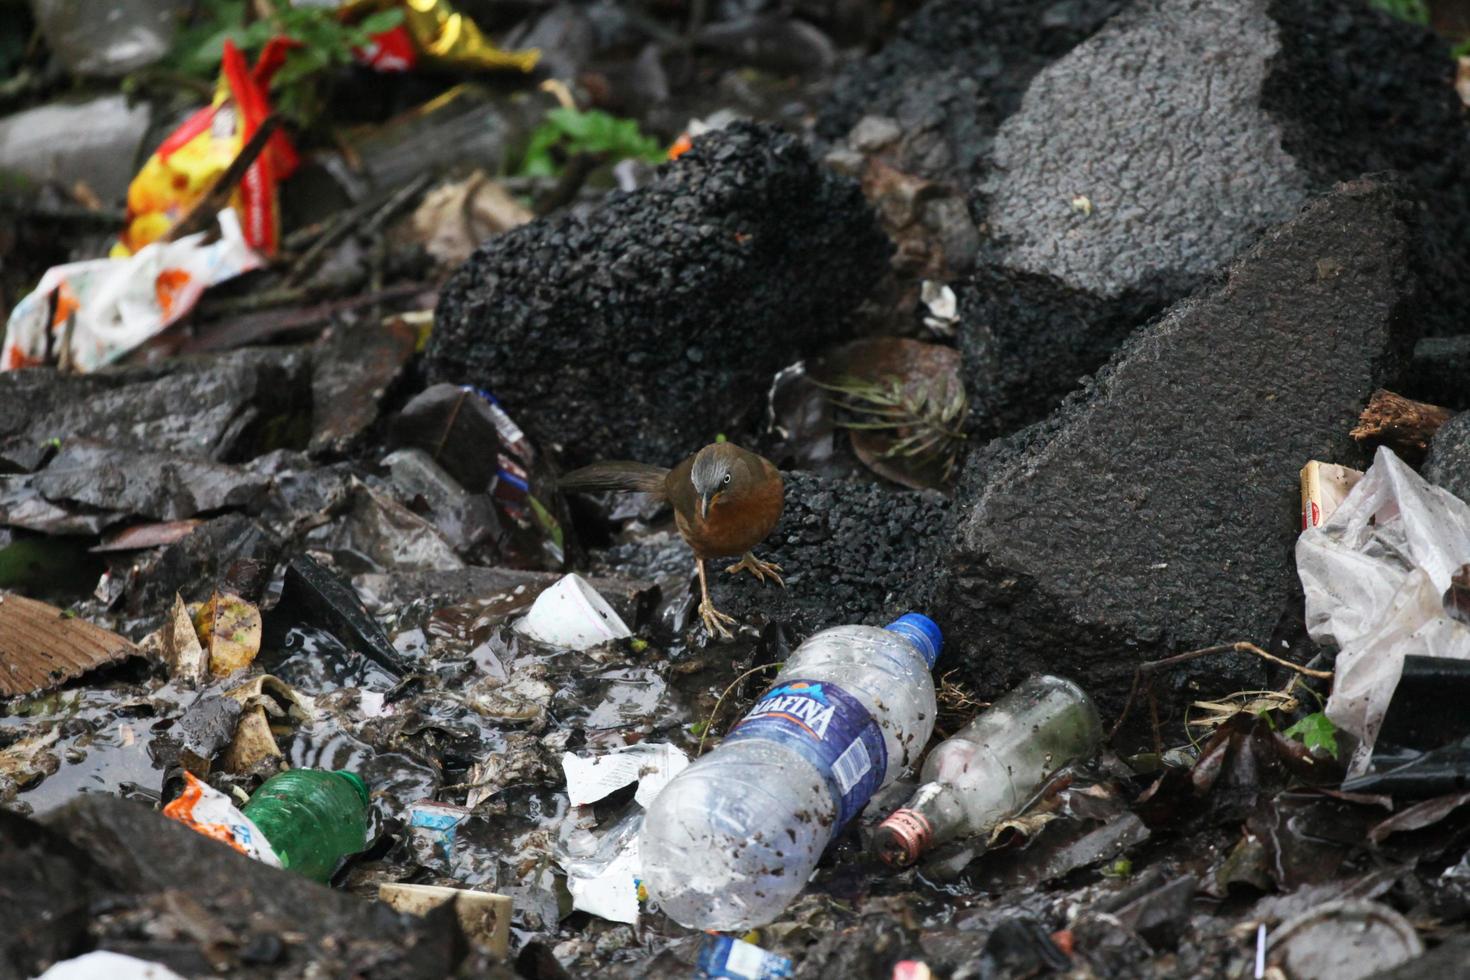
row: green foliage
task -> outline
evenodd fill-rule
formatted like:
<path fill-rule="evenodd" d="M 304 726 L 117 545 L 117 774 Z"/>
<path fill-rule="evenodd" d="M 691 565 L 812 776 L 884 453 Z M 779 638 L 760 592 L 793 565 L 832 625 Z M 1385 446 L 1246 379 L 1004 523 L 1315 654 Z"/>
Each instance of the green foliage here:
<path fill-rule="evenodd" d="M 1304 717 L 1281 733 L 1287 737 L 1300 738 L 1309 750 L 1315 751 L 1320 749 L 1331 755 L 1334 759 L 1338 757 L 1337 730 L 1335 726 L 1323 712 L 1317 712 Z"/>
<path fill-rule="evenodd" d="M 1424 25 L 1428 25 L 1430 16 L 1427 0 L 1370 0 L 1371 6 L 1402 20 Z"/>
<path fill-rule="evenodd" d="M 166 64 L 171 69 L 188 75 L 212 79 L 218 72 L 226 41 L 231 41 L 252 60 L 271 38 L 282 36 L 297 42 L 288 52 L 271 85 L 275 109 L 300 126 L 310 125 L 322 108 L 326 80 L 331 72 L 352 62 L 354 49 L 367 45 L 373 36 L 391 29 L 402 21 L 402 11 L 395 9 L 376 12 L 352 24 L 340 21 L 334 9 L 310 6 L 294 7 L 290 0 L 271 0 L 271 16 L 246 23 L 247 0 L 201 0 L 195 22 L 179 33 Z"/>
<path fill-rule="evenodd" d="M 614 161 L 631 158 L 657 163 L 665 156 L 656 138 L 643 134 L 635 120 L 618 118 L 600 110 L 581 110 L 561 107 L 550 111 L 531 136 L 518 173 L 525 176 L 550 177 L 558 174 L 565 160 L 579 154 L 586 154 Z"/>

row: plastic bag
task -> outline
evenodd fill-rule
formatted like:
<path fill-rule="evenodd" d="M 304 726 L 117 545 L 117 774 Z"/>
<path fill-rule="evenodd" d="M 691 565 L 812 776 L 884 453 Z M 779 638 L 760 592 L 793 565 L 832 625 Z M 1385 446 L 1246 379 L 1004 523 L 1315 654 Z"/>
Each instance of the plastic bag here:
<path fill-rule="evenodd" d="M 53 267 L 46 272 L 37 288 L 12 309 L 0 351 L 0 371 L 64 362 L 73 371 L 88 372 L 111 363 L 185 315 L 194 306 L 205 289 L 264 264 L 262 258 L 246 244 L 237 214 L 227 209 L 218 215 L 221 236 L 207 245 L 204 231 L 173 242 L 155 242 L 130 257 L 89 260 Z"/>
<path fill-rule="evenodd" d="M 130 184 L 128 192 L 128 224 L 113 251 L 113 257 L 125 257 L 160 239 L 204 197 L 269 115 L 268 85 L 284 59 L 289 43 L 278 38 L 266 45 L 253 69 L 247 67 L 244 56 L 232 43 L 226 40 L 214 103 L 190 116 L 162 142 Z M 275 254 L 279 233 L 276 185 L 294 172 L 300 160 L 284 134 L 276 132 L 245 173 L 230 202 L 240 217 L 246 243 L 268 256 Z"/>
<path fill-rule="evenodd" d="M 282 867 L 280 860 L 265 837 L 252 821 L 223 794 L 187 771 L 185 771 L 186 787 L 182 794 L 164 807 L 163 814 L 200 833 L 226 844 L 241 853 L 274 867 Z"/>
<path fill-rule="evenodd" d="M 1333 689 L 1325 711 L 1335 726 L 1356 736 L 1361 742 L 1349 766 L 1350 776 L 1364 771 L 1408 654 L 1470 660 L 1470 628 L 1446 615 L 1442 598 L 1454 573 L 1470 559 L 1470 504 L 1424 480 L 1386 447 L 1379 449 L 1373 464 L 1326 523 L 1302 532 L 1296 546 L 1297 569 L 1305 592 L 1307 627 L 1313 640 L 1339 648 Z"/>

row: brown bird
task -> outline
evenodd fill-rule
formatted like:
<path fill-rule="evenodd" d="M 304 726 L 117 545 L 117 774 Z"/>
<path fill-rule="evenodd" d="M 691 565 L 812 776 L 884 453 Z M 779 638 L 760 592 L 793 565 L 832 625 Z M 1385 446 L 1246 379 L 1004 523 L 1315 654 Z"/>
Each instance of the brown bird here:
<path fill-rule="evenodd" d="M 742 554 L 741 560 L 725 569 L 729 574 L 747 570 L 764 582 L 767 575 L 784 588 L 779 565 L 757 559 L 750 550 L 766 538 L 778 522 L 784 505 L 784 485 L 778 470 L 767 459 L 726 442 L 710 444 L 670 469 L 635 462 L 613 461 L 596 463 L 561 476 L 558 483 L 562 490 L 646 492 L 672 505 L 678 530 L 695 554 L 702 595 L 699 613 L 707 631 L 729 639 L 732 635 L 725 625 L 736 619 L 715 609 L 710 599 L 705 559 Z"/>

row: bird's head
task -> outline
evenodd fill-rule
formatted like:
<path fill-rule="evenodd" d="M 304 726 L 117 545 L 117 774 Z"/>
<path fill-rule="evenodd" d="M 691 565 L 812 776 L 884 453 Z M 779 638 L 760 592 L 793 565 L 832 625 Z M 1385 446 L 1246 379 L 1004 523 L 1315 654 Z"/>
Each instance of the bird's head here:
<path fill-rule="evenodd" d="M 729 443 L 716 443 L 705 447 L 696 455 L 691 472 L 691 480 L 698 499 L 698 509 L 701 520 L 706 518 L 710 508 L 718 497 L 730 491 L 743 474 L 738 472 L 738 451 Z"/>

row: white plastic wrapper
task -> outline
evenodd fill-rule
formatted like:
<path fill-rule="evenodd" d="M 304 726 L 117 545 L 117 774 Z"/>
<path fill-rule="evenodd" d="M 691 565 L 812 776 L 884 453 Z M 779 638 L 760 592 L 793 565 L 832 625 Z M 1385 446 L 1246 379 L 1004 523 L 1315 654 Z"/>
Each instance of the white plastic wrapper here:
<path fill-rule="evenodd" d="M 216 790 L 189 772 L 185 772 L 186 790 L 163 809 L 165 815 L 254 859 L 277 868 L 283 867 L 279 858 L 262 832 L 226 795 Z"/>
<path fill-rule="evenodd" d="M 559 856 L 573 900 L 573 907 L 611 921 L 633 923 L 638 921 L 640 903 L 641 863 L 638 850 L 638 834 L 645 809 L 669 781 L 690 764 L 684 751 L 665 743 L 640 743 L 587 759 L 568 752 L 562 758 L 570 802 L 574 806 L 588 805 L 637 780 L 636 808 L 595 840 L 586 830 L 576 852 Z"/>
<path fill-rule="evenodd" d="M 205 289 L 263 265 L 264 260 L 246 243 L 235 211 L 227 208 L 219 213 L 220 238 L 206 245 L 204 231 L 173 242 L 154 242 L 128 258 L 109 258 L 70 263 L 48 269 L 37 288 L 19 302 L 11 312 L 0 354 L 0 371 L 57 361 L 69 320 L 75 319 L 70 328 L 70 368 L 85 373 L 109 364 L 183 317 L 197 302 Z"/>
<path fill-rule="evenodd" d="M 1332 723 L 1361 740 L 1348 768 L 1350 776 L 1364 772 L 1407 654 L 1470 660 L 1470 628 L 1446 615 L 1441 601 L 1455 571 L 1470 560 L 1470 504 L 1424 480 L 1387 448 L 1380 448 L 1372 465 L 1325 524 L 1302 532 L 1296 546 L 1297 568 L 1305 591 L 1307 628 L 1315 641 L 1339 648 L 1333 690 L 1325 710 Z"/>
<path fill-rule="evenodd" d="M 130 980 L 184 980 L 181 976 L 163 965 L 110 951 L 94 951 L 75 958 L 57 963 L 38 976 L 36 980 Z"/>
<path fill-rule="evenodd" d="M 690 764 L 684 751 L 665 743 L 642 743 L 615 750 L 601 756 L 585 759 L 572 753 L 565 753 L 562 760 L 570 801 L 574 807 L 590 804 L 637 780 L 639 784 L 634 798 L 640 806 L 647 807 L 660 790 L 675 776 Z"/>

